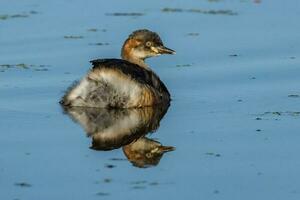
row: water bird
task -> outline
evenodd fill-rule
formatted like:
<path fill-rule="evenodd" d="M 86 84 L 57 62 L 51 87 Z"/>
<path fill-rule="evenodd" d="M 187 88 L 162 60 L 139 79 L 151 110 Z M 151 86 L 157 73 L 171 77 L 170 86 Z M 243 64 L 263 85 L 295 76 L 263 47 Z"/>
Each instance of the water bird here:
<path fill-rule="evenodd" d="M 163 42 L 158 34 L 149 30 L 144 29 L 142 30 L 137 30 L 130 34 L 122 46 L 121 55 L 122 59 L 99 59 L 91 61 L 93 67 L 82 80 L 70 87 L 60 102 L 62 105 L 72 107 L 99 107 L 103 108 L 107 107 L 116 108 L 133 108 L 151 106 L 170 102 L 170 94 L 166 86 L 149 66 L 145 63 L 145 59 L 163 54 L 175 54 L 175 51 L 164 46 Z"/>

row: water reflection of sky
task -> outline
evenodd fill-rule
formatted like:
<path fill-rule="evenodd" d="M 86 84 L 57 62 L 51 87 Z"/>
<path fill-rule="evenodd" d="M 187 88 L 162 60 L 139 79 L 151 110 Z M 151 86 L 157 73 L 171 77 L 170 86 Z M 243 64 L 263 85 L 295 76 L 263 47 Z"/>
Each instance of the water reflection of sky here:
<path fill-rule="evenodd" d="M 103 197 L 110 199 L 128 199 L 132 198 L 153 199 L 169 198 L 176 199 L 299 199 L 299 133 L 299 61 L 300 53 L 299 44 L 300 26 L 299 22 L 300 2 L 296 0 L 286 1 L 262 1 L 258 4 L 253 1 L 179 1 L 98 1 L 36 1 L 1 0 L 0 5 L 0 125 L 1 129 L 0 152 L 1 199 L 97 199 Z M 148 138 L 162 144 L 176 146 L 176 151 L 165 154 L 156 167 L 141 169 L 124 160 L 124 151 L 119 149 L 106 152 L 90 150 L 91 138 L 86 138 L 83 128 L 61 113 L 61 108 L 57 103 L 65 90 L 73 81 L 80 78 L 90 67 L 88 61 L 95 58 L 119 56 L 122 43 L 129 33 L 138 28 L 148 28 L 158 32 L 166 44 L 178 53 L 174 56 L 163 56 L 147 61 L 166 84 L 174 99 L 167 113 L 160 123 L 160 128 Z M 116 16 L 109 13 L 143 13 L 135 16 Z M 182 9 L 178 12 L 163 12 L 163 8 Z M 220 11 L 232 11 L 237 15 L 227 15 Z"/>

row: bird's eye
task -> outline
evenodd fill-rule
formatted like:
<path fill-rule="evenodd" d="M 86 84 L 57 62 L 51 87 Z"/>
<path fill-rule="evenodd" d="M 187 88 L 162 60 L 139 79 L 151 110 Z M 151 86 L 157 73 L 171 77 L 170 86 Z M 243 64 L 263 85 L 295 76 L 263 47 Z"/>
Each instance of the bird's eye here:
<path fill-rule="evenodd" d="M 151 47 L 152 46 L 152 42 L 148 41 L 147 40 L 146 45 L 147 47 Z"/>

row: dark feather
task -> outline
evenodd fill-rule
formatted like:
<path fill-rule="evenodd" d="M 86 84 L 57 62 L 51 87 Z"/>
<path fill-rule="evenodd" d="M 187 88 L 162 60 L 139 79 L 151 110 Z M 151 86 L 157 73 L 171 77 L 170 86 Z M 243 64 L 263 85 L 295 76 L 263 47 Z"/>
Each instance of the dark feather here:
<path fill-rule="evenodd" d="M 99 59 L 90 61 L 93 65 L 93 69 L 96 69 L 105 68 L 117 70 L 132 78 L 133 79 L 142 84 L 145 84 L 150 86 L 161 92 L 164 92 L 170 95 L 165 85 L 153 71 L 145 69 L 136 64 L 130 62 L 125 60 L 119 59 Z"/>

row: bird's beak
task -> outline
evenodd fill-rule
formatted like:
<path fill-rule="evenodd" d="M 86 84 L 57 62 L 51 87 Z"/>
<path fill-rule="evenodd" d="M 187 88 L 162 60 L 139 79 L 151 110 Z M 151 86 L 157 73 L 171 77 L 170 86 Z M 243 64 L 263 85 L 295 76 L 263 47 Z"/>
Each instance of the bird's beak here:
<path fill-rule="evenodd" d="M 175 51 L 164 46 L 159 46 L 157 47 L 153 47 L 152 50 L 157 53 L 160 54 L 176 54 L 176 52 Z"/>

